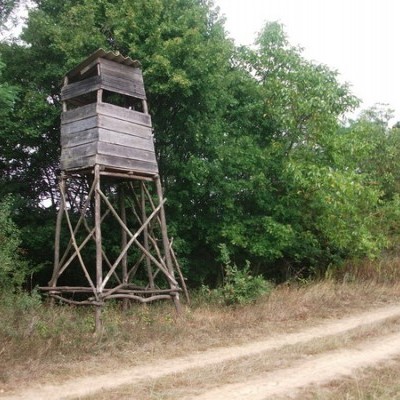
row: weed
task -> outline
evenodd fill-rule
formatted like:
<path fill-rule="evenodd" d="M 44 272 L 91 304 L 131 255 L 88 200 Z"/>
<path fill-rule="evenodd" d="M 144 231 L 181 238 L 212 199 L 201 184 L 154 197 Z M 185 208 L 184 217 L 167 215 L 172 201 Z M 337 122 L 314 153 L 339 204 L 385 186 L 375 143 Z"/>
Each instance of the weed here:
<path fill-rule="evenodd" d="M 262 276 L 252 276 L 250 269 L 250 263 L 247 261 L 244 267 L 239 268 L 236 264 L 232 263 L 226 245 L 220 245 L 221 259 L 224 265 L 224 270 L 225 274 L 222 286 L 216 289 L 211 290 L 203 286 L 201 289 L 204 295 L 207 295 L 219 303 L 227 305 L 243 305 L 252 303 L 262 296 L 272 291 L 273 285 L 269 282 L 264 280 Z"/>

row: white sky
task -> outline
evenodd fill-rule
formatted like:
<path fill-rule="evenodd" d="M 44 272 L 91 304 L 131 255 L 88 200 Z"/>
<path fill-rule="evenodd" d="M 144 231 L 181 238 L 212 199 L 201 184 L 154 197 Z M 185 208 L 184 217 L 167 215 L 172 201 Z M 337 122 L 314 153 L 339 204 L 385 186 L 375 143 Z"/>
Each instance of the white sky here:
<path fill-rule="evenodd" d="M 367 108 L 377 103 L 388 104 L 395 112 L 395 117 L 391 122 L 400 121 L 400 0 L 215 0 L 215 4 L 220 7 L 221 12 L 226 18 L 226 28 L 237 44 L 251 45 L 266 21 L 279 21 L 284 25 L 291 44 L 304 47 L 303 55 L 308 59 L 325 64 L 340 73 L 340 79 L 351 84 L 353 93 L 363 101 L 361 108 Z"/>

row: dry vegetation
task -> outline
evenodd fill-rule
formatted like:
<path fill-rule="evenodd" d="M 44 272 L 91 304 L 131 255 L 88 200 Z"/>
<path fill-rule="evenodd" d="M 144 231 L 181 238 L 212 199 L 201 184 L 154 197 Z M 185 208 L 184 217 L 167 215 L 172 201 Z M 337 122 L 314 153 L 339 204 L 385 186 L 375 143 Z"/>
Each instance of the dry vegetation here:
<path fill-rule="evenodd" d="M 23 382 L 27 386 L 41 382 L 54 383 L 79 375 L 99 373 L 120 368 L 216 347 L 244 343 L 302 329 L 314 325 L 323 319 L 338 317 L 400 301 L 400 286 L 396 279 L 382 280 L 383 268 L 375 270 L 375 277 L 365 265 L 366 276 L 351 276 L 350 269 L 338 279 L 303 284 L 291 283 L 279 286 L 268 296 L 251 305 L 234 307 L 225 307 L 208 303 L 204 297 L 194 295 L 192 308 L 186 308 L 180 318 L 176 319 L 173 307 L 168 303 L 147 306 L 135 305 L 126 313 L 122 313 L 117 305 L 110 304 L 104 315 L 105 331 L 101 337 L 93 336 L 93 314 L 91 309 L 58 306 L 53 308 L 42 305 L 34 299 L 22 301 L 18 299 L 1 299 L 0 330 L 0 388 L 5 391 L 17 387 Z M 284 366 L 281 358 L 271 354 L 266 358 L 251 357 L 225 363 L 212 368 L 198 370 L 191 374 L 182 374 L 135 386 L 135 393 L 142 393 L 140 399 L 170 399 L 178 392 L 202 382 L 212 386 L 216 372 L 226 383 L 242 374 L 243 378 Z M 353 331 L 339 338 L 323 339 L 312 343 L 281 349 L 288 354 L 287 362 L 341 346 L 351 346 L 353 342 L 382 333 L 382 326 L 376 327 L 372 326 L 367 330 L 361 329 Z M 357 397 L 354 380 L 345 380 L 329 386 L 326 390 L 335 392 L 337 387 L 338 399 L 347 389 L 355 399 L 375 397 Z M 387 381 L 391 388 L 399 387 L 389 372 L 383 372 L 382 381 Z M 368 391 L 363 382 L 371 384 L 366 370 L 355 382 Z M 398 320 L 391 320 L 386 323 L 384 329 L 388 332 L 398 328 Z M 310 399 L 326 397 L 323 390 L 307 393 Z M 107 398 L 124 398 L 119 391 L 104 394 Z"/>
<path fill-rule="evenodd" d="M 209 367 L 195 368 L 183 373 L 169 375 L 161 379 L 149 380 L 111 390 L 85 397 L 86 400 L 104 400 L 108 399 L 115 400 L 119 399 L 124 400 L 133 399 L 150 400 L 161 399 L 166 400 L 181 399 L 188 399 L 223 385 L 233 384 L 237 382 L 245 382 L 274 371 L 290 367 L 294 365 L 301 365 L 302 361 L 319 354 L 338 349 L 350 349 L 361 341 L 377 336 L 385 335 L 398 331 L 400 324 L 400 318 L 393 318 L 382 324 L 361 327 L 350 331 L 342 335 L 334 336 L 296 345 L 285 346 L 276 351 L 263 352 L 255 356 L 242 357 L 228 362 L 222 362 Z M 307 392 L 303 391 L 299 397 L 313 395 L 312 389 Z M 332 397 L 332 399 L 339 399 L 339 397 Z M 322 399 L 327 397 L 319 397 Z"/>
<path fill-rule="evenodd" d="M 352 376 L 333 381 L 326 385 L 306 388 L 299 393 L 298 397 L 305 400 L 340 400 L 344 399 L 349 400 L 396 400 L 400 399 L 400 383 L 399 379 L 400 363 L 400 357 L 396 359 L 379 365 L 375 368 L 367 368 L 359 371 Z M 280 397 L 275 400 L 287 400 L 292 397 Z"/>

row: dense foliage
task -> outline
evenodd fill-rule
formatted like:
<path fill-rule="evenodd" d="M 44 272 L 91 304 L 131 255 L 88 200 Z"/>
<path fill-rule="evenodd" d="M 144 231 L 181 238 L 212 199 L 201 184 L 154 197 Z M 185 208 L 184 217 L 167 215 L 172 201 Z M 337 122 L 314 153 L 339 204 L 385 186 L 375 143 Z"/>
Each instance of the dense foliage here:
<path fill-rule="evenodd" d="M 52 254 L 52 237 L 59 200 L 56 185 L 59 151 L 60 84 L 63 74 L 99 47 L 114 50 L 141 61 L 154 125 L 158 160 L 168 200 L 168 218 L 169 228 L 186 275 L 193 285 L 214 284 L 221 279 L 221 244 L 235 265 L 249 265 L 253 273 L 277 280 L 323 271 L 347 258 L 378 255 L 396 236 L 399 225 L 399 154 L 400 128 L 389 128 L 387 115 L 378 109 L 367 111 L 358 119 L 344 124 L 343 116 L 359 104 L 348 86 L 340 83 L 336 72 L 304 59 L 300 48 L 292 47 L 279 23 L 268 23 L 260 33 L 254 47 L 235 47 L 224 31 L 223 21 L 209 0 L 67 0 L 35 0 L 20 42 L 0 42 L 0 201 L 12 192 L 15 196 L 13 220 L 18 224 L 25 256 L 34 265 L 44 266 L 37 278 L 44 283 L 49 277 Z"/>
<path fill-rule="evenodd" d="M 20 247 L 21 242 L 19 230 L 11 218 L 12 200 L 9 195 L 0 202 L 0 290 L 11 290 L 20 288 L 29 273 L 27 262 L 22 259 L 22 255 L 20 252 Z"/>

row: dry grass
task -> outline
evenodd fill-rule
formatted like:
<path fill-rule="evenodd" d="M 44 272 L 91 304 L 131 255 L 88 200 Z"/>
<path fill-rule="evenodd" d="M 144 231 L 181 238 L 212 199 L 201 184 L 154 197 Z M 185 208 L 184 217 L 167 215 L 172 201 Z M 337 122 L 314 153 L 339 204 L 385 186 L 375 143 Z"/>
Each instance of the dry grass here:
<path fill-rule="evenodd" d="M 400 400 L 400 382 L 399 378 L 400 364 L 400 358 L 395 359 L 381 364 L 374 368 L 368 368 L 358 371 L 353 376 L 334 381 L 320 387 L 309 387 L 303 390 L 298 394 L 297 398 L 305 400 Z M 282 397 L 281 400 L 289 399 L 293 399 L 293 397 Z"/>
<path fill-rule="evenodd" d="M 265 352 L 247 357 L 243 357 L 228 362 L 224 362 L 203 368 L 195 368 L 183 373 L 169 375 L 160 379 L 144 381 L 93 395 L 85 397 L 85 400 L 115 400 L 119 399 L 124 400 L 138 399 L 145 400 L 154 400 L 158 399 L 169 400 L 193 397 L 223 385 L 249 381 L 255 378 L 277 370 L 286 368 L 296 365 L 301 365 L 302 361 L 319 354 L 338 349 L 351 349 L 360 342 L 399 331 L 400 325 L 400 318 L 393 318 L 384 322 L 360 327 L 339 335 L 319 339 L 295 345 L 286 346 L 277 350 Z M 299 398 L 303 399 L 303 395 L 314 396 L 314 393 L 303 391 Z M 317 399 L 326 399 L 322 396 Z M 310 400 L 315 398 L 310 396 Z"/>
<path fill-rule="evenodd" d="M 372 282 L 384 284 L 392 284 L 400 281 L 400 255 L 388 255 L 378 260 L 362 260 L 350 261 L 340 268 L 337 268 L 330 272 L 332 277 L 337 281 L 354 282 Z"/>
<path fill-rule="evenodd" d="M 93 319 L 92 310 L 63 307 L 34 306 L 20 311 L 15 316 L 15 309 L 4 307 L 0 312 L 0 384 L 5 390 L 19 386 L 22 381 L 25 386 L 42 382 L 55 383 L 82 374 L 103 372 L 154 360 L 172 357 L 210 348 L 243 343 L 285 332 L 293 331 L 313 325 L 322 319 L 334 318 L 400 300 L 400 284 L 356 283 L 325 281 L 302 286 L 284 285 L 275 289 L 272 294 L 253 305 L 231 308 L 207 304 L 203 299 L 195 299 L 193 308 L 185 310 L 181 318 L 176 319 L 172 305 L 168 303 L 146 306 L 135 305 L 125 315 L 114 305 L 109 306 L 104 315 L 105 333 L 100 339 L 92 335 Z"/>

